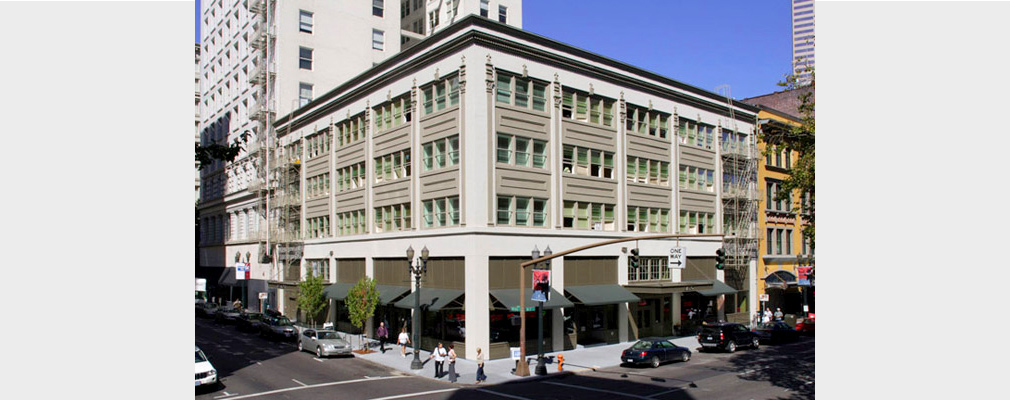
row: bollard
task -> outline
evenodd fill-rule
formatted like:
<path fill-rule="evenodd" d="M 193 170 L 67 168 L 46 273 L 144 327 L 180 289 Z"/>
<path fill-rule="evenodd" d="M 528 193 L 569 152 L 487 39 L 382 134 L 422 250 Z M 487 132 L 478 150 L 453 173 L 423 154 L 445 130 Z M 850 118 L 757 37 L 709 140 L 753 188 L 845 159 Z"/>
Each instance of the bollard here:
<path fill-rule="evenodd" d="M 559 372 L 562 371 L 564 360 L 563 354 L 561 354 L 559 353 L 557 357 L 558 359 L 558 370 Z"/>

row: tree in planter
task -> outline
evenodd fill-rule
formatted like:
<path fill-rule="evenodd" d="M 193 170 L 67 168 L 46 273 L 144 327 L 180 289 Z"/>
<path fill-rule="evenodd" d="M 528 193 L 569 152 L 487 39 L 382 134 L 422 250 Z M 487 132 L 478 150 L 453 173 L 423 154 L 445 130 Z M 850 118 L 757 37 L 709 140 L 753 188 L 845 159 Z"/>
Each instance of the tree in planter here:
<path fill-rule="evenodd" d="M 349 291 L 345 301 L 348 311 L 351 324 L 359 329 L 363 329 L 364 323 L 373 316 L 376 307 L 379 301 L 379 296 L 376 287 L 376 282 L 367 276 L 360 279 Z M 366 347 L 362 346 L 363 350 Z M 363 332 L 359 337 L 363 335 Z"/>
<path fill-rule="evenodd" d="M 326 300 L 323 293 L 324 287 L 323 277 L 314 275 L 310 269 L 304 281 L 299 283 L 299 294 L 297 299 L 299 306 L 306 316 L 310 323 L 314 326 L 318 315 L 326 305 Z"/>

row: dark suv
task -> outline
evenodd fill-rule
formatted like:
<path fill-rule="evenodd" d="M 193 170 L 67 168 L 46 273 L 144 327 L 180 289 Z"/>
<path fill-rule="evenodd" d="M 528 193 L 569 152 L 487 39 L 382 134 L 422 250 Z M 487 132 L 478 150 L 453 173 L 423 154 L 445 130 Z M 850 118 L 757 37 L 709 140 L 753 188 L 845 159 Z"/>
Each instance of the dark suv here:
<path fill-rule="evenodd" d="M 698 341 L 702 346 L 702 350 L 718 349 L 722 349 L 728 352 L 734 352 L 738 346 L 749 346 L 755 349 L 759 348 L 759 336 L 750 330 L 744 325 L 736 323 L 716 323 L 703 325 L 698 335 Z"/>

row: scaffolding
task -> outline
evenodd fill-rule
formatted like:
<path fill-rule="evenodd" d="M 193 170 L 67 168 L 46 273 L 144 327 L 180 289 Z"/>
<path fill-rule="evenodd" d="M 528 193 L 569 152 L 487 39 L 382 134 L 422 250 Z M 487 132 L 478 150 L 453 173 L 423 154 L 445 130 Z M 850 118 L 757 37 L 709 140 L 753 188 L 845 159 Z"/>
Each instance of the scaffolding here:
<path fill-rule="evenodd" d="M 732 126 L 720 126 L 719 142 L 721 154 L 721 164 L 723 176 L 722 187 L 723 224 L 724 230 L 723 248 L 726 254 L 727 283 L 742 290 L 748 290 L 748 281 L 755 277 L 748 277 L 749 263 L 756 259 L 758 251 L 758 207 L 759 197 L 757 181 L 759 156 L 757 144 L 757 128 L 749 132 L 742 132 L 737 128 L 732 98 L 726 85 L 725 94 Z"/>

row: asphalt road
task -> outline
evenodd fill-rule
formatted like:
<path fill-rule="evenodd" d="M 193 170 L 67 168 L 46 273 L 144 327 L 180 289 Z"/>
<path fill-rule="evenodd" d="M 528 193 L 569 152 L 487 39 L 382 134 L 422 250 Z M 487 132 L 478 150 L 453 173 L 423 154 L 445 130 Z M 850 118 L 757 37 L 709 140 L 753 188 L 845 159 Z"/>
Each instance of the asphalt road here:
<path fill-rule="evenodd" d="M 238 332 L 230 326 L 215 326 L 210 320 L 198 320 L 196 326 L 197 343 L 205 352 L 219 371 L 222 386 L 212 391 L 197 391 L 197 399 L 217 400 L 250 398 L 261 399 L 401 399 L 608 399 L 633 398 L 654 400 L 687 399 L 812 399 L 814 395 L 814 340 L 807 337 L 796 343 L 780 345 L 763 345 L 757 350 L 741 349 L 734 353 L 695 353 L 688 363 L 672 362 L 656 368 L 629 366 L 618 366 L 570 375 L 557 375 L 545 380 L 517 382 L 491 386 L 457 385 L 409 375 L 359 358 L 339 358 L 319 359 L 307 352 L 297 352 L 296 345 L 263 339 L 254 334 Z"/>

